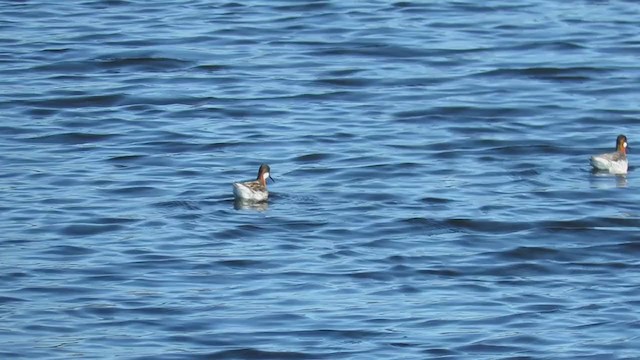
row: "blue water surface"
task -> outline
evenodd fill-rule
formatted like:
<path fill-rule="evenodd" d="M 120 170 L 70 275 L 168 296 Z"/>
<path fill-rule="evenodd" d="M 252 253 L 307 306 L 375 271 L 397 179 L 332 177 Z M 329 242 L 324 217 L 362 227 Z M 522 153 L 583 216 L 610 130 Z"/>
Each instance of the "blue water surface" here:
<path fill-rule="evenodd" d="M 614 0 L 432 1 L 253 0 L 249 1 L 38 0 L 0 2 L 0 191 L 0 359 L 640 359 L 640 184 L 635 165 L 640 107 L 640 8 L 635 1 Z M 624 177 L 591 172 L 588 156 L 612 150 L 618 133 L 629 136 L 631 170 Z M 231 183 L 254 178 L 261 162 L 271 165 L 270 201 L 262 205 L 234 203 Z"/>

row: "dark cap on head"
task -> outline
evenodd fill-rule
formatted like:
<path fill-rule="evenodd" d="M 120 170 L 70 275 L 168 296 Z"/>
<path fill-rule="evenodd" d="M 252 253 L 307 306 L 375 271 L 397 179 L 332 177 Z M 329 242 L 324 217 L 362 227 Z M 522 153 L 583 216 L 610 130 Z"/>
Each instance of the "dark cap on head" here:
<path fill-rule="evenodd" d="M 619 134 L 616 140 L 616 149 L 617 151 L 626 153 L 628 145 L 627 137 L 626 136 L 621 134 L 620 136 Z"/>

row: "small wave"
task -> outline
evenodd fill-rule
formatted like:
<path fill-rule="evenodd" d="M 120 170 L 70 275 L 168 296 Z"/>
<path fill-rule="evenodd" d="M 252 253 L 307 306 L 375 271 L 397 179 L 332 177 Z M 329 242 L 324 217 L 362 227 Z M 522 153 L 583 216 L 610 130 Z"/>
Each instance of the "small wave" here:
<path fill-rule="evenodd" d="M 192 62 L 183 60 L 162 57 L 146 56 L 131 56 L 114 55 L 110 56 L 106 56 L 96 59 L 96 65 L 101 69 L 109 70 L 134 71 L 138 72 L 142 71 L 147 72 L 160 72 L 173 71 L 179 69 L 185 69 L 192 66 Z"/>
<path fill-rule="evenodd" d="M 72 144 L 78 144 L 93 143 L 108 140 L 116 136 L 112 134 L 100 134 L 88 133 L 68 132 L 70 133 L 52 134 L 35 137 L 27 138 L 28 141 L 38 143 Z"/>
<path fill-rule="evenodd" d="M 100 108 L 117 106 L 123 104 L 127 96 L 122 94 L 111 94 L 109 95 L 97 95 L 75 96 L 50 97 L 40 100 L 30 100 L 26 101 L 27 104 L 34 107 L 61 109 L 93 108 L 94 107 Z"/>
<path fill-rule="evenodd" d="M 76 246 L 62 245 L 60 246 L 55 246 L 50 248 L 45 251 L 45 253 L 55 255 L 62 255 L 67 256 L 69 255 L 78 256 L 90 254 L 95 251 L 84 247 Z"/>
<path fill-rule="evenodd" d="M 532 67 L 530 68 L 500 69 L 492 70 L 477 74 L 476 76 L 489 77 L 505 77 L 509 78 L 518 77 L 536 78 L 536 79 L 560 81 L 578 81 L 580 82 L 587 81 L 594 77 L 608 75 L 611 71 L 603 68 L 581 67 L 556 68 L 552 67 Z"/>
<path fill-rule="evenodd" d="M 321 161 L 326 161 L 331 159 L 335 157 L 335 154 L 327 153 L 311 153 L 309 154 L 301 155 L 292 160 L 297 162 L 304 163 L 308 163 L 306 162 L 315 163 Z"/>
<path fill-rule="evenodd" d="M 496 234 L 498 233 L 503 234 L 514 233 L 531 229 L 533 225 L 529 222 L 503 221 L 481 220 L 466 218 L 452 218 L 445 221 L 448 226 L 465 231 L 469 231 Z"/>
<path fill-rule="evenodd" d="M 85 224 L 76 224 L 72 225 L 68 225 L 62 228 L 60 231 L 61 234 L 69 236 L 82 236 L 97 235 L 117 231 L 122 229 L 122 226 L 113 224 L 107 225 Z"/>

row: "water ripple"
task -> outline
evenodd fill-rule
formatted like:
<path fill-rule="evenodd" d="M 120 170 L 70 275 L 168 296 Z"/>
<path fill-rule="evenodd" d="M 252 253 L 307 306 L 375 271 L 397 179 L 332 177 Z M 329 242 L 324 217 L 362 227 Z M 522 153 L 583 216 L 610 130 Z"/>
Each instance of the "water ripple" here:
<path fill-rule="evenodd" d="M 478 2 L 234 1 L 153 2 L 94 0 L 74 2 L 13 1 L 0 5 L 0 73 L 4 80 L 0 101 L 2 220 L 0 301 L 4 320 L 2 358 L 92 358 L 109 356 L 135 359 L 252 358 L 339 359 L 508 358 L 637 358 L 638 252 L 638 204 L 634 142 L 637 125 L 637 5 L 627 1 L 554 2 L 543 0 Z M 624 177 L 591 173 L 589 155 L 611 151 L 618 133 L 629 135 L 630 172 Z M 253 179 L 260 163 L 271 164 L 270 202 L 258 204 L 233 201 L 231 182 Z"/>

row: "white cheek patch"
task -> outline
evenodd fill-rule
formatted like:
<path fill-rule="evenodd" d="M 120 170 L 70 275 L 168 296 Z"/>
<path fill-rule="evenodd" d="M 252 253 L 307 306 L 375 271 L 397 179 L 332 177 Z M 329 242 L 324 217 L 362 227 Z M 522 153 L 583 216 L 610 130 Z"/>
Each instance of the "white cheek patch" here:
<path fill-rule="evenodd" d="M 270 174 L 269 172 L 265 172 L 263 175 L 263 179 L 266 180 L 268 177 L 269 179 Z M 626 148 L 626 145 L 625 146 Z"/>
<path fill-rule="evenodd" d="M 627 148 L 627 142 L 624 142 L 623 145 L 624 148 Z"/>

